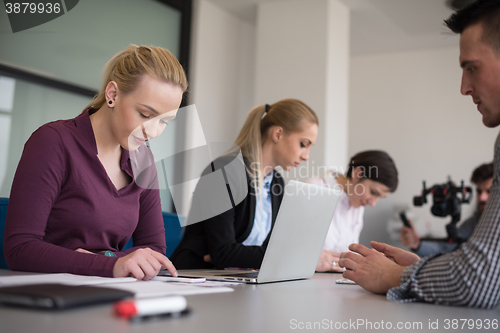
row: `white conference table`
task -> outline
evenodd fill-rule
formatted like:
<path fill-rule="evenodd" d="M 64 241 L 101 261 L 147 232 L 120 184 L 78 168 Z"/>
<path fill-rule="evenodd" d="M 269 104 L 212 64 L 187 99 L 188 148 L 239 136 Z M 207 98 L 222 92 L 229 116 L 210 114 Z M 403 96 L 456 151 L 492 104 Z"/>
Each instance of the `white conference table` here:
<path fill-rule="evenodd" d="M 405 304 L 387 301 L 385 296 L 372 294 L 357 286 L 335 284 L 335 280 L 341 278 L 341 274 L 317 273 L 311 279 L 258 285 L 239 285 L 232 287 L 236 291 L 228 293 L 186 296 L 191 313 L 185 316 L 139 323 L 133 323 L 116 317 L 112 314 L 111 305 L 90 306 L 63 311 L 47 311 L 10 307 L 0 305 L 0 333 L 26 332 L 35 333 L 98 333 L 139 332 L 143 333 L 156 332 L 240 332 L 244 333 L 313 331 L 394 332 L 495 332 L 499 329 L 484 329 L 486 322 L 500 321 L 500 306 L 493 310 L 486 310 L 419 303 Z M 474 319 L 474 325 L 483 324 L 483 329 L 469 329 L 466 320 Z M 20 274 L 4 270 L 0 270 L 0 275 Z M 439 329 L 429 329 L 430 323 L 434 327 Z"/>

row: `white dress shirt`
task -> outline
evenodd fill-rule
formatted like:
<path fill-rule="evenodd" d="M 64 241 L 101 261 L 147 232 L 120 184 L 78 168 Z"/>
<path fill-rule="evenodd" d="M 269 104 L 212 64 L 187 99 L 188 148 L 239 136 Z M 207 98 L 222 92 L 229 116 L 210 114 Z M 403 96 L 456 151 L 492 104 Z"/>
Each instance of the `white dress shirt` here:
<path fill-rule="evenodd" d="M 270 231 L 272 222 L 272 208 L 270 192 L 270 185 L 272 181 L 274 173 L 274 169 L 263 179 L 262 196 L 256 195 L 256 204 L 254 222 L 251 232 L 247 238 L 241 244 L 248 246 L 254 245 L 261 246 L 268 235 Z"/>
<path fill-rule="evenodd" d="M 335 210 L 327 235 L 323 248 L 325 250 L 336 252 L 347 252 L 350 244 L 359 242 L 359 236 L 363 227 L 363 223 L 364 207 L 361 206 L 357 208 L 354 207 L 350 204 L 348 195 L 343 191 L 342 191 Z M 323 177 L 314 177 L 307 180 L 306 182 L 320 186 L 338 189 L 340 186 L 336 180 L 336 174 L 329 172 Z"/>

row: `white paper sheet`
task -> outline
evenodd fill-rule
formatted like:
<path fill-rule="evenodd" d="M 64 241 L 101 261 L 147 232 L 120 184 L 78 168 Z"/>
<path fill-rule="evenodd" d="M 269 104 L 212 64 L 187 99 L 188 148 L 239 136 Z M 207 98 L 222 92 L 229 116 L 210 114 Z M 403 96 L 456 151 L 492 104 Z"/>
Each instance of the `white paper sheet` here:
<path fill-rule="evenodd" d="M 0 276 L 0 286 L 10 286 L 34 284 L 38 284 L 57 283 L 67 285 L 93 285 L 114 283 L 121 282 L 121 283 L 128 282 L 133 282 L 137 281 L 136 279 L 131 277 L 123 278 L 111 278 L 92 276 L 87 276 L 62 273 L 56 274 L 40 274 L 26 275 L 4 276 Z"/>
<path fill-rule="evenodd" d="M 106 287 L 115 288 L 130 291 L 136 294 L 135 298 L 144 298 L 177 295 L 189 295 L 215 293 L 232 292 L 233 289 L 226 287 L 228 284 L 223 283 L 219 285 L 215 285 L 209 282 L 198 284 L 190 284 L 169 282 L 151 281 L 141 281 L 131 277 L 123 278 L 109 278 L 93 276 L 86 276 L 63 273 L 58 274 L 43 274 L 4 276 L 0 276 L 0 287 L 36 284 L 57 283 L 76 286 L 85 285 L 106 285 Z M 211 288 L 202 288 L 204 287 L 213 287 Z"/>
<path fill-rule="evenodd" d="M 135 298 L 141 298 L 158 297 L 176 295 L 183 295 L 183 296 L 200 294 L 219 293 L 235 291 L 233 289 L 228 287 L 208 288 L 199 287 L 195 285 L 155 281 L 137 281 L 133 283 L 116 283 L 106 284 L 106 287 L 121 289 L 135 293 Z"/>

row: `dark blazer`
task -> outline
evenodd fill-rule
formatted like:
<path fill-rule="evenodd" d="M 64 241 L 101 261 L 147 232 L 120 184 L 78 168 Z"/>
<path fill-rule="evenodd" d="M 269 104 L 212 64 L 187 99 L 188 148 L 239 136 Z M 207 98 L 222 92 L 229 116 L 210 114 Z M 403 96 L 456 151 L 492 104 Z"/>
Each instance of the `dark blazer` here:
<path fill-rule="evenodd" d="M 261 246 L 246 246 L 241 243 L 249 236 L 253 226 L 256 204 L 255 190 L 250 182 L 250 175 L 246 173 L 248 193 L 242 201 L 235 205 L 230 187 L 225 176 L 227 189 L 231 198 L 232 208 L 219 215 L 191 225 L 186 226 L 184 237 L 170 258 L 177 269 L 215 268 L 220 269 L 228 267 L 251 268 L 260 268 L 284 193 L 284 181 L 278 172 L 275 171 L 271 185 L 272 222 L 271 231 Z M 200 182 L 204 180 L 202 176 L 194 192 L 190 215 L 194 212 L 192 207 L 206 205 L 206 198 L 200 198 Z M 227 161 L 222 162 L 220 157 L 202 173 L 204 174 L 227 164 Z M 210 254 L 213 264 L 204 262 L 203 258 L 205 254 Z"/>

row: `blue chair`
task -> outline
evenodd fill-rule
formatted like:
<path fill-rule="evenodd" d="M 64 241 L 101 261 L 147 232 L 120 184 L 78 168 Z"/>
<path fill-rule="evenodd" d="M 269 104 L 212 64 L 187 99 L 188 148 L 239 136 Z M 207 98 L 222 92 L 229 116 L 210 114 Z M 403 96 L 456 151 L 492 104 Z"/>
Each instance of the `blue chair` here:
<path fill-rule="evenodd" d="M 184 234 L 184 230 L 181 226 L 184 222 L 185 217 L 172 213 L 166 212 L 162 212 L 165 231 L 165 236 L 167 248 L 166 252 L 166 256 L 170 257 L 175 249 L 179 244 Z M 133 246 L 133 242 L 131 238 L 128 243 L 125 245 L 124 250 L 129 248 Z"/>
<path fill-rule="evenodd" d="M 3 245 L 4 247 L 4 233 L 7 210 L 7 208 L 9 199 L 7 198 L 0 198 L 0 269 L 9 269 L 5 261 L 4 252 Z"/>

